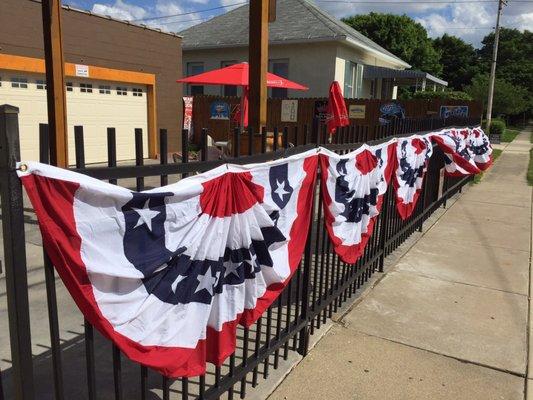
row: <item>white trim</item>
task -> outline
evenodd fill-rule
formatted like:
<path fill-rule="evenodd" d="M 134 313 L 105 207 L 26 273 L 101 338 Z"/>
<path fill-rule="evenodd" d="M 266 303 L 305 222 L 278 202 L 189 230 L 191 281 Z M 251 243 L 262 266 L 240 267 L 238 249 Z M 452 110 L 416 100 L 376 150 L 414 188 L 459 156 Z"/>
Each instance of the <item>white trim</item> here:
<path fill-rule="evenodd" d="M 394 56 L 390 56 L 360 42 L 355 40 L 350 37 L 344 37 L 345 41 L 352 45 L 352 46 L 361 48 L 370 52 L 393 64 L 405 67 L 410 69 L 411 65 Z"/>

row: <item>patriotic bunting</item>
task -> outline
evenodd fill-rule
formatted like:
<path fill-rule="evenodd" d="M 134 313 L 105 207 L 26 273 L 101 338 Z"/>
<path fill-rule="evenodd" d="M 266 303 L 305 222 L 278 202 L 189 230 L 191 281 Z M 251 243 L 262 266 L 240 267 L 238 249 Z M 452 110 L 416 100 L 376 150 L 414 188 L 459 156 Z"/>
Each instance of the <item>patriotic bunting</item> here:
<path fill-rule="evenodd" d="M 385 143 L 374 146 L 363 145 L 358 149 L 346 155 L 339 155 L 325 149 L 321 149 L 320 159 L 322 196 L 324 205 L 325 224 L 336 252 L 343 261 L 349 263 L 355 263 L 362 254 L 374 228 L 375 219 L 380 211 L 384 195 L 387 189 L 392 172 L 396 167 L 395 138 Z"/>
<path fill-rule="evenodd" d="M 482 171 L 487 170 L 492 164 L 492 148 L 488 137 L 483 130 L 479 126 L 469 130 L 469 136 L 467 141 L 470 148 L 474 156 L 474 161 L 477 167 Z"/>
<path fill-rule="evenodd" d="M 407 219 L 413 212 L 420 194 L 422 188 L 423 180 L 433 149 L 430 139 L 430 135 L 414 135 L 406 138 L 399 138 L 397 144 L 397 157 L 398 161 L 394 178 L 393 180 L 396 191 L 396 203 L 398 212 L 403 220 Z"/>
<path fill-rule="evenodd" d="M 467 127 L 466 129 L 454 129 L 444 130 L 431 136 L 432 140 L 442 149 L 445 157 L 445 171 L 450 176 L 455 176 L 455 177 L 479 173 L 480 171 L 475 162 L 474 158 L 474 154 L 470 145 L 469 144 L 470 131 Z"/>
<path fill-rule="evenodd" d="M 45 248 L 64 283 L 86 318 L 133 360 L 150 367 L 169 377 L 194 376 L 204 374 L 206 361 L 220 365 L 235 349 L 237 324 L 250 326 L 275 299 L 300 263 L 307 236 L 318 160 L 316 149 L 286 159 L 249 166 L 226 165 L 171 185 L 141 192 L 135 192 L 69 171 L 37 163 L 27 163 L 28 170 L 19 174 L 38 217 Z"/>
<path fill-rule="evenodd" d="M 492 149 L 486 134 L 477 126 L 472 129 L 447 129 L 433 133 L 392 139 L 377 145 L 363 145 L 351 153 L 340 155 L 323 148 L 266 163 L 241 166 L 228 164 L 170 185 L 141 192 L 135 192 L 70 171 L 32 162 L 19 174 L 37 215 L 45 248 L 61 278 L 85 317 L 104 335 L 115 343 L 128 357 L 169 377 L 196 376 L 204 373 L 206 361 L 219 365 L 235 350 L 237 325 L 249 326 L 255 322 L 280 293 L 300 263 L 308 234 L 319 159 L 321 168 L 321 187 L 326 227 L 336 253 L 345 263 L 355 263 L 362 254 L 372 232 L 391 178 L 396 192 L 396 208 L 402 219 L 408 218 L 415 208 L 433 149 L 432 140 L 443 150 L 446 158 L 445 169 L 450 176 L 477 174 L 490 166 Z"/>

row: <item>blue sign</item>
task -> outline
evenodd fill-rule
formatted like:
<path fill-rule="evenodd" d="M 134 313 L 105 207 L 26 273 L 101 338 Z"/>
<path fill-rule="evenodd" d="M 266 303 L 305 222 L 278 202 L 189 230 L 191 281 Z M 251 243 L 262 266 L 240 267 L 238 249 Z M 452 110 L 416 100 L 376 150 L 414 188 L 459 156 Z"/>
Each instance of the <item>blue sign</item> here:
<path fill-rule="evenodd" d="M 383 104 L 380 108 L 381 115 L 379 119 L 379 122 L 384 125 L 388 124 L 391 120 L 396 119 L 405 119 L 405 112 L 403 108 L 400 103 L 396 102 L 389 103 Z"/>
<path fill-rule="evenodd" d="M 229 106 L 228 103 L 221 101 L 216 101 L 211 103 L 210 108 L 210 118 L 213 119 L 225 120 L 229 120 L 230 112 Z"/>
<path fill-rule="evenodd" d="M 440 117 L 442 118 L 457 117 L 468 117 L 468 106 L 441 106 L 440 111 Z"/>

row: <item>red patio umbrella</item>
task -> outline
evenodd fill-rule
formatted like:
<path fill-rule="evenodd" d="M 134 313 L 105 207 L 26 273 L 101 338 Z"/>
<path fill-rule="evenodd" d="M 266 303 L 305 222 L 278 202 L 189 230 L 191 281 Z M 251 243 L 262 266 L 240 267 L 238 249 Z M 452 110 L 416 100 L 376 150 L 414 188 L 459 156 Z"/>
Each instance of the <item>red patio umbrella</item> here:
<path fill-rule="evenodd" d="M 327 107 L 327 121 L 328 133 L 332 134 L 335 133 L 337 127 L 349 126 L 349 122 L 348 113 L 346 107 L 345 101 L 341 91 L 339 83 L 337 81 L 333 81 L 330 87 L 329 93 L 329 97 Z"/>
<path fill-rule="evenodd" d="M 242 116 L 243 126 L 247 126 L 248 117 L 247 113 L 248 107 L 249 65 L 248 63 L 244 62 L 219 69 L 206 72 L 177 80 L 176 82 L 203 85 L 234 85 L 243 87 L 243 95 L 241 98 L 241 110 L 245 110 Z M 291 89 L 298 90 L 307 90 L 307 87 L 271 73 L 267 72 L 267 86 L 270 87 Z"/>

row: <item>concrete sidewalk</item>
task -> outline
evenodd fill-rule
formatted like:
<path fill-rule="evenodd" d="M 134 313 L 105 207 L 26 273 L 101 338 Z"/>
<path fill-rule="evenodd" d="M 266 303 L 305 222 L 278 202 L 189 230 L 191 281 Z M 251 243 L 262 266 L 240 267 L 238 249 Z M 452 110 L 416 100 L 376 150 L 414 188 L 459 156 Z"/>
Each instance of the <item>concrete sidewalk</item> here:
<path fill-rule="evenodd" d="M 529 132 L 523 132 L 506 147 L 500 158 L 479 184 L 470 186 L 465 192 L 399 261 L 373 289 L 369 291 L 345 314 L 271 395 L 270 399 L 422 399 L 533 399 L 533 381 L 528 379 L 529 371 L 533 372 L 533 357 L 528 357 L 530 308 L 529 300 L 532 229 L 532 188 L 527 185 L 526 176 L 530 147 Z"/>

